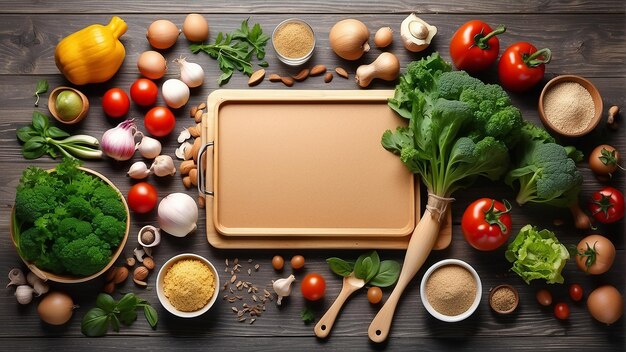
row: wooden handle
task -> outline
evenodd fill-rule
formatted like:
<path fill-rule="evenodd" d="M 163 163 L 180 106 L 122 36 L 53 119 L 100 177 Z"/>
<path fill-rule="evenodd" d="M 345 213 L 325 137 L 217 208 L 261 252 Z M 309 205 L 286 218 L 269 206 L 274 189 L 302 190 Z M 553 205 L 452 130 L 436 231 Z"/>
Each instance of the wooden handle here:
<path fill-rule="evenodd" d="M 314 331 L 317 337 L 323 338 L 327 337 L 330 332 L 338 314 L 346 300 L 357 288 L 347 285 L 344 280 L 344 284 L 338 296 L 331 306 L 328 310 L 315 326 Z"/>
<path fill-rule="evenodd" d="M 387 338 L 398 301 L 407 285 L 419 270 L 427 258 L 434 244 L 439 232 L 440 224 L 437 216 L 427 211 L 422 218 L 416 227 L 411 237 L 401 272 L 397 284 L 389 297 L 370 325 L 368 331 L 368 335 L 371 340 L 378 343 L 382 342 Z"/>
<path fill-rule="evenodd" d="M 441 224 L 439 231 L 438 236 L 435 243 L 433 247 L 434 250 L 441 250 L 445 249 L 449 246 L 451 242 L 452 232 L 452 222 L 451 207 L 448 207 L 444 216 L 445 216 Z"/>

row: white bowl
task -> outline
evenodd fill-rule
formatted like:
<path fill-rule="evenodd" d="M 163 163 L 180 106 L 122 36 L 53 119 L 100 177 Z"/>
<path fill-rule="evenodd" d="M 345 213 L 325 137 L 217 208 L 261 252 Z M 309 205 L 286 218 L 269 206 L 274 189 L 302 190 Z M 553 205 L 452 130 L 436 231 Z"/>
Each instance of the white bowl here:
<path fill-rule="evenodd" d="M 422 279 L 420 287 L 420 294 L 422 303 L 428 312 L 434 317 L 442 321 L 449 322 L 456 322 L 461 321 L 472 315 L 477 308 L 481 300 L 482 294 L 482 286 L 480 278 L 474 268 L 465 262 L 457 259 L 445 259 L 434 264 L 427 270 Z M 426 284 L 432 273 L 439 268 L 447 265 L 458 265 L 468 270 L 472 275 L 476 283 L 477 290 L 475 298 L 468 310 L 458 315 L 453 316 L 445 315 L 435 310 L 429 302 L 425 291 L 426 289 Z"/>
<path fill-rule="evenodd" d="M 220 286 L 218 273 L 214 266 L 205 257 L 190 253 L 183 253 L 175 256 L 168 260 L 160 269 L 158 273 L 156 286 L 157 288 L 157 296 L 162 306 L 168 311 L 174 315 L 185 318 L 191 318 L 199 316 L 208 311 L 214 304 L 219 293 L 218 291 Z M 214 283 L 214 290 L 213 295 L 207 304 L 201 309 L 191 312 L 184 312 L 177 309 L 173 306 L 165 295 L 163 288 L 164 278 L 167 272 L 177 261 L 187 259 L 198 260 L 207 265 L 212 272 L 215 278 Z"/>

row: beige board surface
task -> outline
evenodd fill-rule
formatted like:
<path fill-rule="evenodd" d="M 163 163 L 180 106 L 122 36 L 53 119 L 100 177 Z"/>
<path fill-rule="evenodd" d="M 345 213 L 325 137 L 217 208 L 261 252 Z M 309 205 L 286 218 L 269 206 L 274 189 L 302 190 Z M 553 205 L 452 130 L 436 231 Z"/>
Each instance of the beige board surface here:
<path fill-rule="evenodd" d="M 394 91 L 327 91 L 219 90 L 209 95 L 207 116 L 203 121 L 203 144 L 215 140 L 214 150 L 207 153 L 209 169 L 205 187 L 215 191 L 215 197 L 207 196 L 206 203 L 207 225 L 207 240 L 217 248 L 405 248 L 420 213 L 418 184 L 398 159 L 380 146 L 380 137 L 385 129 L 393 129 L 403 123 L 385 104 Z M 346 142 L 373 139 L 370 146 L 345 147 Z M 317 168 L 306 167 L 313 162 L 317 163 Z M 242 147 L 243 141 L 255 141 Z M 283 149 L 286 145 L 299 150 Z M 315 217 L 309 213 L 316 207 Z M 363 155 L 354 151 L 364 149 Z M 285 143 L 275 143 L 282 138 Z"/>

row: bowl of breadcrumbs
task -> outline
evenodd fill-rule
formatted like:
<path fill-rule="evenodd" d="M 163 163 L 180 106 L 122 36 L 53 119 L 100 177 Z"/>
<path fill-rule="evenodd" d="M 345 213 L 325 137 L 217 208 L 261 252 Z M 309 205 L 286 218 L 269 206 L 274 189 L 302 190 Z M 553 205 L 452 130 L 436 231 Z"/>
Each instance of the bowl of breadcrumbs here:
<path fill-rule="evenodd" d="M 216 300 L 217 295 L 216 291 L 219 286 L 219 277 L 215 268 L 208 260 L 196 254 L 188 253 L 177 255 L 170 259 L 163 265 L 159 271 L 157 279 L 157 295 L 160 302 L 165 309 L 174 315 L 185 318 L 189 318 L 196 317 L 203 314 L 210 309 Z"/>

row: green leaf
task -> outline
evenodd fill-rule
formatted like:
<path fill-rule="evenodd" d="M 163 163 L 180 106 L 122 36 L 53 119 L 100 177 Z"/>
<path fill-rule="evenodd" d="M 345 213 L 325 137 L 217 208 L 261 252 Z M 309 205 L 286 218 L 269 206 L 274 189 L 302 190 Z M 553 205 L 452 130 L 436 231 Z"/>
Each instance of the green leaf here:
<path fill-rule="evenodd" d="M 304 307 L 300 314 L 302 320 L 305 324 L 309 324 L 315 321 L 315 316 L 312 310 L 311 311 L 308 307 Z"/>
<path fill-rule="evenodd" d="M 40 157 L 46 153 L 47 149 L 47 145 L 44 138 L 38 136 L 34 136 L 26 142 L 22 148 L 22 152 L 23 156 L 27 159 L 36 159 Z"/>
<path fill-rule="evenodd" d="M 380 263 L 380 267 L 376 276 L 372 278 L 369 282 L 370 285 L 381 287 L 387 287 L 392 285 L 396 283 L 398 279 L 400 273 L 401 267 L 399 263 L 393 260 L 385 260 Z"/>
<path fill-rule="evenodd" d="M 136 308 L 138 303 L 137 297 L 132 293 L 128 293 L 120 299 L 116 306 L 119 311 L 123 313 L 123 312 L 133 310 L 133 312 Z"/>
<path fill-rule="evenodd" d="M 116 307 L 116 303 L 113 297 L 108 294 L 104 293 L 100 293 L 97 297 L 96 302 L 96 306 L 101 309 L 105 311 L 107 313 L 112 313 Z"/>
<path fill-rule="evenodd" d="M 330 269 L 336 274 L 343 277 L 349 276 L 353 272 L 354 268 L 354 263 L 348 262 L 342 259 L 335 257 L 330 258 L 326 259 Z"/>
<path fill-rule="evenodd" d="M 34 111 L 32 117 L 32 125 L 35 130 L 41 134 L 44 134 L 47 129 L 48 129 L 49 125 L 49 118 L 41 113 L 37 111 Z"/>
<path fill-rule="evenodd" d="M 120 328 L 120 322 L 118 318 L 115 314 L 110 314 L 110 320 L 113 331 L 118 332 L 119 332 Z"/>
<path fill-rule="evenodd" d="M 158 314 L 156 310 L 151 306 L 149 304 L 145 304 L 147 305 L 144 305 L 144 314 L 146 318 L 146 319 L 153 330 L 157 328 L 156 327 L 158 322 Z"/>
<path fill-rule="evenodd" d="M 99 308 L 93 308 L 86 313 L 81 322 L 81 332 L 85 335 L 91 337 L 96 337 L 105 335 L 108 329 L 109 323 L 109 315 L 103 310 Z"/>
<path fill-rule="evenodd" d="M 215 42 L 217 43 L 215 44 L 220 44 L 222 41 L 223 37 L 223 33 L 221 32 L 219 32 L 217 36 Z"/>
<path fill-rule="evenodd" d="M 37 108 L 40 97 L 39 95 L 47 92 L 49 88 L 49 84 L 48 84 L 47 80 L 43 79 L 37 82 L 36 89 L 34 95 L 36 97 L 35 105 Z"/>
<path fill-rule="evenodd" d="M 22 142 L 26 142 L 30 139 L 35 136 L 39 136 L 39 134 L 33 127 L 29 125 L 30 126 L 25 126 L 18 129 L 17 128 L 16 134 L 18 139 Z"/>
<path fill-rule="evenodd" d="M 54 126 L 52 126 L 47 129 L 46 134 L 49 137 L 54 139 L 58 139 L 68 137 L 70 136 L 70 134 Z"/>
<path fill-rule="evenodd" d="M 228 82 L 232 76 L 233 72 L 232 70 L 230 71 L 224 72 L 218 79 L 218 85 L 220 86 Z"/>
<path fill-rule="evenodd" d="M 137 311 L 133 309 L 134 310 L 125 310 L 120 312 L 119 314 L 119 318 L 122 324 L 129 326 L 135 321 L 137 320 Z"/>
<path fill-rule="evenodd" d="M 366 283 L 374 277 L 377 273 L 379 269 L 380 263 L 380 259 L 376 251 L 370 251 L 360 256 L 357 260 L 355 264 L 354 271 L 357 278 L 363 279 Z"/>
<path fill-rule="evenodd" d="M 263 61 L 259 63 L 258 62 L 258 66 L 266 68 L 270 65 L 269 64 L 267 61 Z"/>

